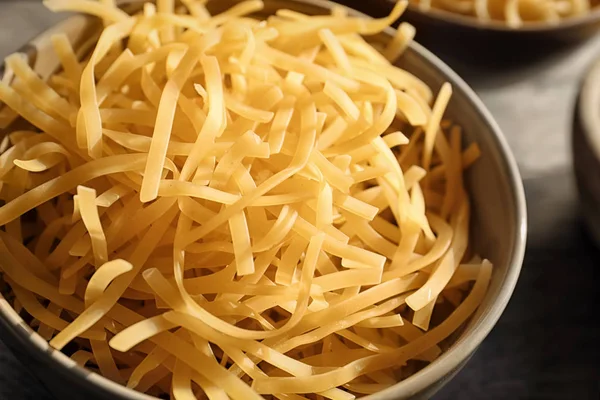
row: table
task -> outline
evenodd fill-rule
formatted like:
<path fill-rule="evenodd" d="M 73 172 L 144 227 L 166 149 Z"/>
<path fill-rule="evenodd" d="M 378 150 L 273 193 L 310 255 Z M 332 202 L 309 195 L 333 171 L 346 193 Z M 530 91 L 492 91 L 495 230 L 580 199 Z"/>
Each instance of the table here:
<path fill-rule="evenodd" d="M 434 400 L 565 400 L 569 399 L 596 400 L 600 399 L 600 327 L 596 305 L 600 300 L 600 269 L 596 267 L 600 259 L 600 252 L 593 246 L 582 225 L 578 211 L 576 190 L 571 165 L 570 138 L 573 107 L 580 79 L 586 68 L 600 53 L 600 35 L 584 43 L 552 52 L 536 59 L 499 65 L 492 63 L 467 64 L 466 60 L 454 57 L 440 44 L 437 53 L 473 87 L 498 121 L 516 156 L 524 181 L 529 212 L 529 244 L 521 277 L 513 297 L 499 323 L 466 367 Z M 36 34 L 56 22 L 60 18 L 47 12 L 38 1 L 22 0 L 0 2 L 0 56 L 5 56 Z M 0 398 L 18 400 L 48 400 L 52 398 L 28 374 L 25 368 L 0 344 Z"/>

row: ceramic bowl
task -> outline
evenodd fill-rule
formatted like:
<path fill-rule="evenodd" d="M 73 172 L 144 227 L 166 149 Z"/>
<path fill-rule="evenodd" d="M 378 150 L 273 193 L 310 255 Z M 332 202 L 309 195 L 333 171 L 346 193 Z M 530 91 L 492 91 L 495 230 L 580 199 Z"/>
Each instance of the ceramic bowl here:
<path fill-rule="evenodd" d="M 503 135 L 487 109 L 465 82 L 434 55 L 418 44 L 413 42 L 397 64 L 416 75 L 437 92 L 444 82 L 452 83 L 454 93 L 445 116 L 463 126 L 466 144 L 475 140 L 481 148 L 482 156 L 469 171 L 466 178 L 467 188 L 472 200 L 472 246 L 475 251 L 493 262 L 494 271 L 489 291 L 477 312 L 466 325 L 452 346 L 433 363 L 400 383 L 367 398 L 373 400 L 396 399 L 427 399 L 458 372 L 492 329 L 508 303 L 518 278 L 523 258 L 526 236 L 526 216 L 524 192 L 516 164 Z M 149 397 L 119 385 L 77 366 L 65 355 L 50 348 L 45 340 L 31 330 L 4 299 L 0 297 L 0 337 L 33 372 L 58 399 L 141 400 Z M 66 32 L 77 47 L 93 34 L 96 23 L 86 17 L 74 16 L 40 36 L 23 49 L 28 55 L 35 69 L 45 76 L 59 65 L 48 46 L 49 33 L 59 31 Z M 329 13 L 334 3 L 317 0 L 266 0 L 264 13 L 269 14 L 280 8 L 287 8 L 309 14 Z M 371 40 L 385 42 L 394 36 L 394 29 L 388 29 Z M 218 7 L 224 8 L 231 4 L 231 0 L 219 0 Z"/>

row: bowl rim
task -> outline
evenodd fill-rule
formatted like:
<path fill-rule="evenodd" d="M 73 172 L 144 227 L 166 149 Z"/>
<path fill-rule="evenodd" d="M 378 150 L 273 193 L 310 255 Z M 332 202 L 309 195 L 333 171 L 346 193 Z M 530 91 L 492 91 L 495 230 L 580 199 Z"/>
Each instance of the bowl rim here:
<path fill-rule="evenodd" d="M 424 10 L 417 4 L 410 2 L 407 8 L 409 12 L 415 13 L 427 18 L 467 28 L 494 32 L 509 33 L 523 33 L 530 34 L 555 33 L 593 24 L 600 21 L 600 7 L 596 7 L 592 9 L 587 14 L 561 19 L 557 24 L 551 24 L 537 21 L 533 22 L 527 22 L 519 27 L 511 27 L 499 21 L 493 20 L 485 22 L 479 20 L 475 17 L 460 14 L 441 9 L 433 8 L 428 10 Z M 391 5 L 396 0 L 383 0 Z"/>
<path fill-rule="evenodd" d="M 515 209 L 515 234 L 512 253 L 508 262 L 506 275 L 498 290 L 497 296 L 475 326 L 463 336 L 436 360 L 422 370 L 389 388 L 364 398 L 371 400 L 387 400 L 419 393 L 435 385 L 446 376 L 452 373 L 464 362 L 468 359 L 485 338 L 497 322 L 509 301 L 517 282 L 524 257 L 527 226 L 525 193 L 516 161 L 503 134 L 487 108 L 470 87 L 448 66 L 430 51 L 413 41 L 407 49 L 434 67 L 453 87 L 462 92 L 468 102 L 480 115 L 492 137 L 493 144 L 498 150 L 499 159 L 507 176 Z M 113 396 L 117 398 L 132 400 L 156 400 L 156 398 L 136 391 L 77 365 L 66 355 L 50 347 L 48 342 L 28 327 L 12 307 L 0 293 L 0 322 L 25 349 L 27 353 L 39 359 L 44 358 L 62 374 L 80 380 L 80 384 L 91 383 Z M 282 0 L 291 4 L 302 4 L 326 10 L 341 6 L 328 0 Z M 44 36 L 46 32 L 82 15 L 74 15 L 40 33 L 37 38 Z M 343 5 L 352 15 L 370 18 L 363 13 Z M 395 28 L 387 28 L 383 34 L 394 37 Z"/>

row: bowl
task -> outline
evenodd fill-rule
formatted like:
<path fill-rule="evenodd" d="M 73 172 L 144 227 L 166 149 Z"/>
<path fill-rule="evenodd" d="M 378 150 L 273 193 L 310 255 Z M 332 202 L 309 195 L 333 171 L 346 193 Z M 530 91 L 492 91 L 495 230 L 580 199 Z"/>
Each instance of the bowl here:
<path fill-rule="evenodd" d="M 523 187 L 515 161 L 503 135 L 487 109 L 465 82 L 435 56 L 417 43 L 412 43 L 397 65 L 417 75 L 437 92 L 444 82 L 450 82 L 455 90 L 445 115 L 464 127 L 466 142 L 478 141 L 483 156 L 468 172 L 466 182 L 472 201 L 472 248 L 492 261 L 495 267 L 490 286 L 483 303 L 452 346 L 432 364 L 400 383 L 367 398 L 373 400 L 396 399 L 428 399 L 461 369 L 494 326 L 508 303 L 518 278 L 523 258 L 526 238 L 526 210 Z M 77 366 L 65 355 L 49 347 L 46 341 L 28 327 L 4 298 L 0 298 L 0 337 L 57 398 L 139 400 L 151 397 L 126 388 Z M 264 13 L 269 14 L 280 8 L 287 8 L 309 14 L 329 13 L 334 3 L 317 0 L 266 0 Z M 52 62 L 47 31 L 25 48 L 35 68 L 48 69 Z M 82 16 L 73 16 L 51 30 L 66 30 L 75 43 L 84 43 L 94 21 Z M 394 29 L 389 29 L 371 39 L 386 43 L 394 34 Z M 219 0 L 218 7 L 223 9 L 234 1 Z"/>
<path fill-rule="evenodd" d="M 435 9 L 424 11 L 417 5 L 410 3 L 401 19 L 415 26 L 417 30 L 416 39 L 422 44 L 438 53 L 445 53 L 467 57 L 471 63 L 484 62 L 511 62 L 515 59 L 526 61 L 538 59 L 566 48 L 593 36 L 600 28 L 600 7 L 595 8 L 585 15 L 567 18 L 554 25 L 540 22 L 530 22 L 518 28 L 511 28 L 499 21 L 481 22 L 474 17 L 462 15 L 443 10 Z M 340 1 L 369 15 L 379 17 L 387 14 L 398 0 L 345 0 Z M 478 57 L 472 57 L 475 51 Z"/>
<path fill-rule="evenodd" d="M 572 145 L 574 168 L 581 206 L 581 212 L 587 227 L 597 245 L 600 245 L 600 210 L 598 206 L 600 202 L 600 154 L 600 59 L 591 66 L 583 80 L 575 109 L 573 125 Z"/>

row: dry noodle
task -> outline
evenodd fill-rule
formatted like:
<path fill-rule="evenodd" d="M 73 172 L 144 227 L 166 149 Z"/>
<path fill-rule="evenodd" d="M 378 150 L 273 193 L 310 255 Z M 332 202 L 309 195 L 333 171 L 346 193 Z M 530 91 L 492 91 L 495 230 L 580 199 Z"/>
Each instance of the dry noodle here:
<path fill-rule="evenodd" d="M 262 8 L 261 1 L 245 1 L 218 15 L 210 15 L 203 0 L 185 0 L 181 6 L 167 0 L 145 4 L 141 13 L 130 17 L 109 1 L 47 0 L 50 9 L 87 12 L 103 19 L 104 29 L 91 55 L 79 61 L 65 36 L 51 38 L 63 70 L 44 83 L 18 53 L 7 58 L 10 74 L 0 84 L 0 101 L 32 126 L 31 130 L 9 130 L 0 154 L 0 269 L 15 308 L 54 347 L 70 355 L 75 362 L 136 390 L 176 399 L 209 398 L 350 399 L 387 388 L 436 359 L 484 297 L 493 267 L 469 250 L 470 201 L 463 185 L 463 171 L 480 155 L 476 144 L 464 145 L 460 128 L 442 118 L 452 92 L 450 84 L 432 89 L 410 73 L 393 66 L 415 34 L 407 24 L 381 55 L 362 37 L 380 32 L 400 16 L 407 4 L 399 2 L 389 19 L 366 20 L 349 17 L 338 7 L 331 16 L 312 17 L 284 9 L 262 22 L 248 16 Z"/>

